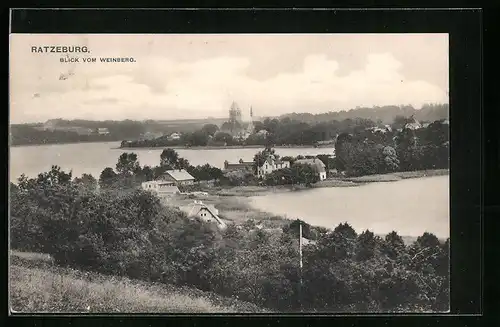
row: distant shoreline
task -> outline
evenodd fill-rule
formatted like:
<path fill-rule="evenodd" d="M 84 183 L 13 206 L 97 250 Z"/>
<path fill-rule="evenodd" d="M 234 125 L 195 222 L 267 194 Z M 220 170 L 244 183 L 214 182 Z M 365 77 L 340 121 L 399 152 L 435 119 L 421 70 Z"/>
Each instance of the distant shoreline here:
<path fill-rule="evenodd" d="M 248 149 L 257 148 L 265 148 L 265 145 L 235 145 L 231 146 L 194 146 L 190 147 L 180 146 L 169 146 L 147 147 L 123 147 L 111 148 L 117 150 L 124 150 L 128 149 L 135 150 L 156 150 L 160 149 L 169 148 L 179 150 L 185 149 L 186 150 L 210 150 L 237 149 L 241 149 L 250 148 Z M 320 148 L 329 149 L 334 148 L 334 144 L 330 147 L 321 146 L 317 147 L 313 145 L 292 145 L 288 146 L 278 145 L 273 146 L 273 148 L 313 148 L 322 149 Z"/>
<path fill-rule="evenodd" d="M 265 145 L 233 145 L 229 146 L 194 146 L 190 147 L 182 146 L 168 146 L 146 147 L 112 147 L 109 149 L 116 150 L 155 150 L 169 148 L 179 150 L 220 150 L 226 149 L 265 148 Z M 90 141 L 68 142 L 49 143 L 29 144 L 10 144 L 10 147 L 14 148 L 17 147 L 32 147 L 41 146 L 64 145 L 98 143 L 120 143 L 121 141 L 104 140 L 106 141 Z M 334 144 L 331 144 L 331 146 L 324 146 L 304 145 L 288 145 L 290 146 L 278 145 L 272 147 L 276 148 L 313 148 L 322 149 L 320 148 L 329 149 L 334 148 Z"/>
<path fill-rule="evenodd" d="M 342 177 L 330 178 L 326 180 L 317 182 L 310 187 L 293 185 L 263 186 L 244 186 L 222 187 L 216 190 L 211 190 L 213 195 L 226 196 L 248 197 L 257 196 L 264 196 L 275 193 L 296 192 L 305 191 L 313 189 L 324 188 L 357 187 L 372 183 L 391 182 L 395 182 L 407 179 L 423 178 L 449 175 L 449 169 L 433 169 L 429 170 L 408 171 L 400 172 L 396 172 L 384 174 L 367 175 L 356 177 Z"/>
<path fill-rule="evenodd" d="M 65 145 L 78 144 L 99 143 L 110 143 L 114 142 L 118 143 L 122 141 L 119 140 L 106 140 L 102 141 L 88 141 L 68 142 L 47 143 L 26 144 L 10 144 L 10 147 L 31 147 L 40 146 L 59 145 Z"/>

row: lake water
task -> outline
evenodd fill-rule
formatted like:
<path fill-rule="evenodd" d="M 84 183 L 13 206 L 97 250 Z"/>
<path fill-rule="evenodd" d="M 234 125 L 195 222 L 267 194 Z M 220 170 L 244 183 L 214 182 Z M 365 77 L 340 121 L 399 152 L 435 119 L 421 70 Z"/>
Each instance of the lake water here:
<path fill-rule="evenodd" d="M 141 165 L 147 165 L 154 166 L 159 164 L 163 148 L 153 149 L 117 149 L 121 142 L 110 142 L 106 143 L 86 143 L 31 146 L 10 147 L 10 180 L 14 182 L 23 173 L 30 177 L 35 177 L 41 172 L 49 171 L 52 165 L 57 165 L 66 171 L 73 170 L 73 176 L 79 176 L 83 173 L 89 173 L 97 178 L 105 167 L 110 167 L 114 168 L 121 153 L 126 152 L 133 152 L 137 154 Z M 202 165 L 208 163 L 213 166 L 223 168 L 224 161 L 236 162 L 241 158 L 246 161 L 252 161 L 255 153 L 262 149 L 256 148 L 235 149 L 176 149 L 180 156 L 186 158 L 192 165 Z M 276 153 L 282 156 L 333 154 L 334 148 L 277 148 Z"/>
<path fill-rule="evenodd" d="M 421 236 L 426 230 L 440 237 L 449 237 L 449 176 L 437 176 L 435 177 L 409 179 L 396 182 L 372 183 L 354 187 L 322 188 L 286 193 L 278 193 L 265 196 L 252 198 L 252 203 L 257 209 L 293 218 L 300 218 L 311 224 L 332 228 L 343 222 L 349 222 L 358 232 L 367 229 L 382 235 L 393 230 L 404 236 Z M 122 152 L 136 152 L 141 165 L 158 165 L 163 148 L 153 149 L 117 149 L 119 142 L 109 143 L 90 143 L 13 147 L 10 150 L 10 180 L 14 182 L 23 173 L 32 178 L 41 172 L 50 170 L 51 165 L 57 165 L 66 171 L 73 170 L 73 176 L 79 176 L 83 173 L 89 173 L 97 178 L 105 167 L 115 167 L 118 158 Z M 182 149 L 175 150 L 194 165 L 210 164 L 222 168 L 224 160 L 235 162 L 241 158 L 250 161 L 259 148 L 248 148 L 244 149 L 208 149 L 204 150 Z M 333 148 L 277 148 L 276 152 L 281 156 L 312 155 L 333 153 Z"/>
<path fill-rule="evenodd" d="M 367 229 L 377 234 L 386 234 L 394 230 L 401 236 L 420 236 L 426 231 L 432 233 L 441 238 L 449 238 L 449 176 L 437 176 L 433 177 L 409 179 L 394 182 L 387 182 L 373 183 L 352 187 L 320 188 L 295 192 L 281 193 L 251 198 L 253 206 L 261 210 L 294 219 L 299 218 L 312 225 L 334 228 L 340 223 L 347 222 L 359 233 Z"/>

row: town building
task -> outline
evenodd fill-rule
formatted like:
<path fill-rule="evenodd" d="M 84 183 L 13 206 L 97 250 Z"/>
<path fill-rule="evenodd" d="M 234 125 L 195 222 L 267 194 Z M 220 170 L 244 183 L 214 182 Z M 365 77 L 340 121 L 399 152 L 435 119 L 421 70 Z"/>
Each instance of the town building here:
<path fill-rule="evenodd" d="M 412 116 L 409 120 L 405 125 L 404 128 L 406 128 L 412 130 L 416 130 L 422 128 L 422 125 Z"/>
<path fill-rule="evenodd" d="M 254 163 L 255 162 L 251 161 L 246 162 L 242 160 L 244 159 L 240 159 L 238 163 L 230 163 L 226 160 L 224 163 L 224 171 L 247 170 L 250 171 L 254 170 L 253 169 Z"/>
<path fill-rule="evenodd" d="M 180 140 L 181 136 L 181 134 L 176 132 L 175 132 L 171 134 L 170 134 L 167 139 L 171 141 L 173 141 Z"/>
<path fill-rule="evenodd" d="M 210 222 L 214 223 L 221 229 L 226 229 L 227 225 L 219 216 L 219 211 L 212 205 L 207 205 L 200 201 L 195 201 L 189 205 L 178 207 L 181 211 L 185 212 L 188 218 L 197 218 L 205 222 Z"/>
<path fill-rule="evenodd" d="M 178 188 L 175 184 L 174 182 L 168 181 L 161 181 L 155 180 L 157 181 L 152 181 L 142 182 L 141 186 L 143 190 L 149 191 L 161 198 L 171 196 L 180 193 L 180 192 Z"/>
<path fill-rule="evenodd" d="M 392 128 L 388 125 L 383 126 L 385 127 L 377 127 L 379 126 L 367 128 L 365 129 L 368 130 L 372 132 L 373 133 L 377 132 L 384 133 L 391 132 L 392 130 Z"/>
<path fill-rule="evenodd" d="M 314 159 L 300 159 L 295 161 L 293 165 L 299 164 L 303 164 L 310 165 L 313 169 L 319 178 L 320 182 L 326 179 L 326 166 L 321 160 L 317 158 L 312 158 Z"/>
<path fill-rule="evenodd" d="M 272 173 L 272 172 L 277 170 L 286 168 L 290 168 L 290 162 L 288 161 L 282 161 L 278 159 L 273 155 L 270 155 L 263 163 L 261 166 L 257 167 L 257 177 L 262 178 L 263 178 L 268 174 Z"/>
<path fill-rule="evenodd" d="M 101 135 L 106 135 L 110 134 L 109 130 L 107 129 L 109 128 L 98 128 L 97 131 L 98 134 Z"/>
<path fill-rule="evenodd" d="M 254 132 L 255 128 L 253 122 L 253 109 L 254 108 L 250 107 L 250 121 L 247 123 L 244 122 L 242 118 L 242 111 L 236 102 L 233 101 L 229 111 L 229 117 L 228 121 L 224 123 L 221 127 L 221 132 L 228 133 L 235 139 L 243 141 L 249 138 Z"/>
<path fill-rule="evenodd" d="M 170 182 L 178 186 L 181 185 L 190 185 L 194 184 L 195 178 L 186 171 L 187 170 L 181 169 L 178 169 L 174 170 L 168 170 L 158 177 L 157 180 L 165 181 Z"/>

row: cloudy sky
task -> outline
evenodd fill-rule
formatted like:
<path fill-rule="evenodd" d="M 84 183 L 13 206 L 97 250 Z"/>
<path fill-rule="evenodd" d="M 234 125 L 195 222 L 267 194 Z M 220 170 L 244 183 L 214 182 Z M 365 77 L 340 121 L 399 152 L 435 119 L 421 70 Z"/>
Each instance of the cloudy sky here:
<path fill-rule="evenodd" d="M 410 104 L 419 108 L 423 103 L 448 102 L 448 34 L 370 34 L 220 35 L 103 35 L 45 35 L 11 34 L 10 40 L 10 119 L 12 123 L 39 122 L 54 118 L 103 120 L 108 119 L 169 119 L 225 117 L 232 101 L 236 101 L 245 112 L 252 105 L 256 116 L 278 115 L 290 112 L 305 112 L 318 113 L 364 106 Z M 31 46 L 87 46 L 91 54 L 78 54 L 80 63 L 61 63 L 62 53 L 31 53 Z M 134 57 L 136 63 L 100 63 L 99 57 Z M 97 57 L 97 63 L 81 63 L 83 57 Z M 67 79 L 60 79 L 61 74 L 70 75 Z"/>

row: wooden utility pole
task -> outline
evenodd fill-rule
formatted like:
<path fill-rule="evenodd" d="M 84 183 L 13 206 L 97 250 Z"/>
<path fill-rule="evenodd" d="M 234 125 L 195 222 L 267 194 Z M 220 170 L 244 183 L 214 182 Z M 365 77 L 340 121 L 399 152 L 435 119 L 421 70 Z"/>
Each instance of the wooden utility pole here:
<path fill-rule="evenodd" d="M 300 309 L 302 312 L 303 308 L 302 293 L 303 282 L 302 273 L 303 267 L 302 248 L 303 244 L 302 231 L 302 224 L 300 220 L 299 222 L 299 279 L 299 293 L 298 291 Z"/>

